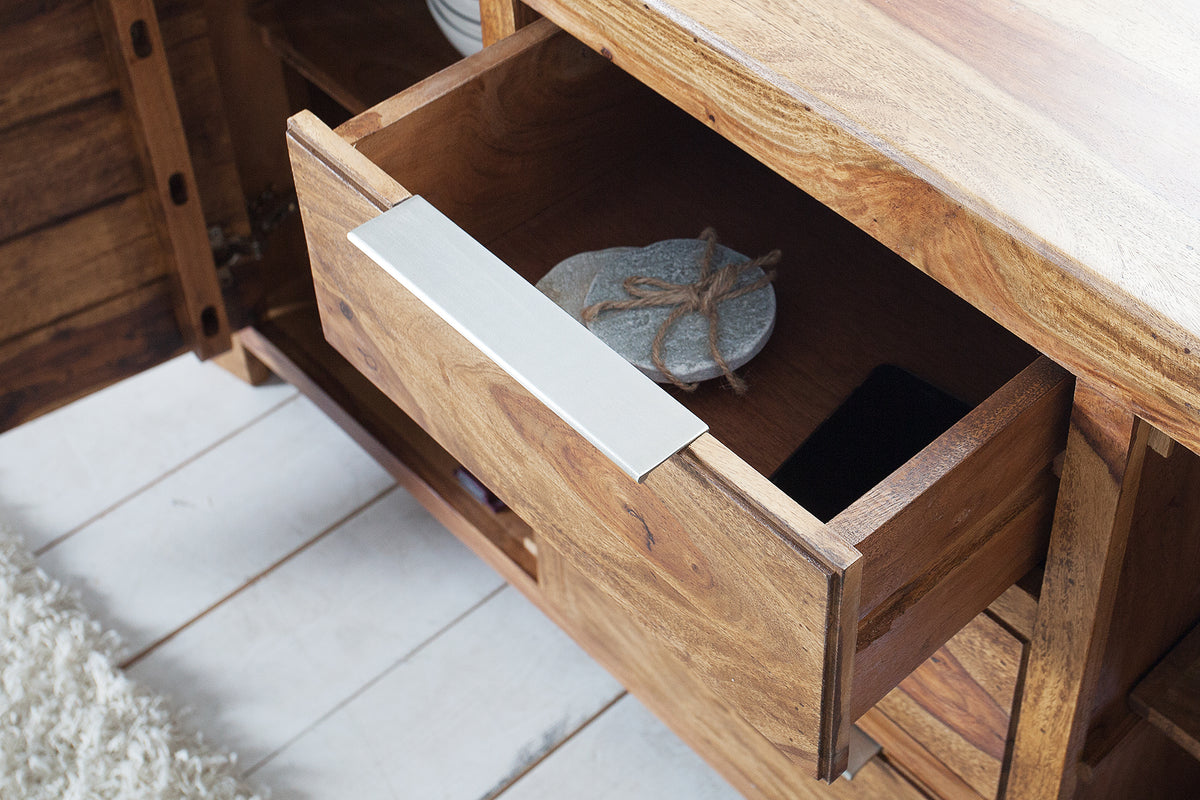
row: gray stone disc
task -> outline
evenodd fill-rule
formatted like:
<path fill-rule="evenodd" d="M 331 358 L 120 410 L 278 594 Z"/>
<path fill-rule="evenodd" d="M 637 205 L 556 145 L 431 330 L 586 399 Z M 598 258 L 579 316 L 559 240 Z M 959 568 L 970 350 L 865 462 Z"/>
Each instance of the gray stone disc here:
<path fill-rule="evenodd" d="M 628 299 L 622 282 L 631 275 L 651 276 L 673 283 L 692 283 L 698 279 L 705 243 L 697 238 L 661 241 L 644 248 L 616 248 L 579 254 L 561 262 L 537 286 L 580 321 L 582 308 L 600 301 Z M 769 286 L 719 304 L 718 347 L 731 368 L 737 369 L 760 352 L 773 331 L 776 307 L 773 287 Z M 669 382 L 651 363 L 650 350 L 656 332 L 671 311 L 670 307 L 608 311 L 586 325 L 600 338 L 650 378 L 661 383 Z M 664 342 L 663 355 L 667 367 L 683 382 L 696 382 L 723 375 L 708 349 L 708 321 L 699 313 L 689 313 L 675 323 Z M 714 270 L 747 258 L 718 244 L 714 256 Z M 750 284 L 763 276 L 763 271 L 757 267 L 740 276 L 738 285 Z"/>
<path fill-rule="evenodd" d="M 625 254 L 639 249 L 632 247 L 617 247 L 604 250 L 579 253 L 560 262 L 536 283 L 536 287 L 583 325 L 582 312 L 587 294 L 594 280 L 604 266 Z"/>

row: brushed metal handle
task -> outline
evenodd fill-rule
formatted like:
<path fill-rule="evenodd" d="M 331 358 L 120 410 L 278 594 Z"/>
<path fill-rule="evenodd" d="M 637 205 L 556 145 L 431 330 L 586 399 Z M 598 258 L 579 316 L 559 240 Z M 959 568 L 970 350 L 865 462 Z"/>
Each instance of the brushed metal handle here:
<path fill-rule="evenodd" d="M 348 233 L 348 239 L 630 476 L 639 482 L 652 470 L 708 430 L 703 422 L 420 196 L 414 196 Z"/>

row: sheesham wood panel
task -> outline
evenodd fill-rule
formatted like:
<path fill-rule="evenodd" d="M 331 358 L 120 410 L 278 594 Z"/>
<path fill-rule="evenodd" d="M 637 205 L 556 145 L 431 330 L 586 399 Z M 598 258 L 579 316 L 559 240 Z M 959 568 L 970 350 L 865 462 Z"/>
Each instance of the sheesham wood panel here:
<path fill-rule="evenodd" d="M 637 628 L 627 625 L 622 608 L 549 544 L 539 543 L 541 602 L 546 611 L 594 657 L 621 681 L 745 796 L 762 800 L 815 800 L 885 798 L 897 800 L 916 800 L 925 796 L 878 759 L 871 760 L 852 781 L 838 780 L 831 785 L 820 784 L 807 776 L 688 671 L 675 655 Z"/>
<path fill-rule="evenodd" d="M 1023 653 L 1023 644 L 986 615 L 979 615 L 891 692 L 858 723 L 890 752 L 891 739 L 888 725 L 898 727 L 912 742 L 909 748 L 893 754 L 904 770 L 939 795 L 994 798 L 998 789 Z M 905 755 L 918 747 L 925 751 L 930 766 L 924 768 L 921 758 L 910 760 Z"/>
<path fill-rule="evenodd" d="M 243 192 L 217 69 L 214 61 L 212 35 L 201 0 L 159 0 L 155 5 L 170 73 L 171 83 L 177 101 L 205 224 L 222 226 L 228 236 L 249 236 L 250 228 L 247 212 L 247 197 Z M 282 122 L 277 122 L 276 133 L 282 137 Z"/>
<path fill-rule="evenodd" d="M 1039 359 L 978 407 L 971 414 L 830 523 L 830 530 L 856 546 L 865 558 L 857 644 L 853 717 L 863 714 L 910 669 L 932 654 L 931 642 L 939 643 L 970 621 L 974 609 L 984 606 L 1037 564 L 1043 555 L 1054 511 L 1057 483 L 1050 467 L 1065 443 L 1073 380 L 1049 359 Z M 935 626 L 942 636 L 931 635 Z"/>
<path fill-rule="evenodd" d="M 131 376 L 186 350 L 175 316 L 169 280 L 165 277 L 78 313 L 52 326 L 41 327 L 0 344 L 0 381 L 4 387 L 0 399 L 0 430 L 5 430 L 122 378 Z"/>
<path fill-rule="evenodd" d="M 160 316 L 163 278 L 174 270 L 157 215 L 168 189 L 148 177 L 139 157 L 139 122 L 122 92 L 117 63 L 107 50 L 96 3 L 66 0 L 52 3 L 7 3 L 1 10 L 0 71 L 13 78 L 0 89 L 0 149 L 15 156 L 0 164 L 0 190 L 12 205 L 0 225 L 0 285 L 7 297 L 20 298 L 0 324 L 4 355 L 0 366 L 5 428 L 142 369 L 178 351 L 179 331 L 167 332 Z M 208 43 L 208 31 L 198 0 L 163 0 L 158 7 L 165 35 L 151 45 L 160 67 L 159 90 L 178 96 L 187 142 L 176 150 L 181 161 L 194 161 L 199 176 L 187 186 L 189 198 L 204 208 L 186 252 L 217 289 L 204 226 L 211 221 L 236 236 L 249 230 Z M 64 370 L 51 378 L 39 366 L 45 359 Z M 134 319 L 146 326 L 145 335 L 128 330 Z M 146 351 L 133 357 L 128 349 L 140 341 Z M 149 304 L 139 311 L 128 304 L 138 297 Z M 220 293 L 209 295 L 219 317 Z M 153 21 L 154 13 L 148 4 L 140 10 Z M 161 98 L 149 104 L 161 114 Z"/>
<path fill-rule="evenodd" d="M 118 89 L 116 82 L 107 70 L 95 68 L 105 60 L 105 46 L 97 24 L 93 0 L 68 0 L 50 3 L 14 2 L 10 0 L 0 7 L 0 75 L 5 76 L 0 91 L 0 127 L 10 127 Z"/>
<path fill-rule="evenodd" d="M 1150 672 L 1135 688 L 1130 697 L 1131 706 L 1152 724 L 1165 733 L 1196 758 L 1200 760 L 1200 626 L 1187 634 Z"/>
<path fill-rule="evenodd" d="M 160 230 L 171 263 L 176 295 L 176 307 L 181 329 L 197 355 L 205 359 L 229 349 L 231 332 L 213 261 L 202 204 L 166 56 L 165 46 L 152 0 L 97 0 L 96 10 L 118 78 L 145 179 L 158 203 L 152 204 L 153 217 Z"/>
<path fill-rule="evenodd" d="M 12 156 L 0 162 L 0 190 L 10 207 L 0 223 L 0 281 L 7 297 L 20 299 L 5 317 L 0 343 L 0 428 L 5 429 L 178 353 L 182 341 L 172 308 L 168 268 L 150 208 L 136 146 L 93 3 L 6 3 L 3 36 L 14 38 L 2 57 L 18 59 L 1 95 L 6 108 L 20 104 L 0 125 L 0 150 Z"/>
<path fill-rule="evenodd" d="M 1140 800 L 1179 800 L 1192 797 L 1200 783 L 1200 761 L 1149 723 L 1143 722 L 1119 743 L 1111 756 L 1095 767 L 1082 769 L 1081 784 L 1071 800 L 1110 800 L 1114 798 L 1136 798 Z"/>
<path fill-rule="evenodd" d="M 634 483 L 345 240 L 345 234 L 405 191 L 304 114 L 292 120 L 289 136 L 327 338 L 441 444 L 529 521 L 544 528 L 554 545 L 589 574 L 603 575 L 608 590 L 632 617 L 666 643 L 779 748 L 811 771 L 829 774 L 844 754 L 820 751 L 819 742 L 844 741 L 849 722 L 841 712 L 846 675 L 840 669 L 821 687 L 812 678 L 827 672 L 826 658 L 848 670 L 856 608 L 852 607 L 857 594 L 857 555 L 716 442 L 706 437 L 650 474 L 644 485 Z M 415 382 L 400 376 L 427 376 Z M 472 398 L 490 397 L 482 406 Z"/>
<path fill-rule="evenodd" d="M 21 299 L 10 304 L 0 319 L 0 341 L 28 332 L 127 292 L 167 274 L 169 268 L 146 205 L 150 201 L 144 193 L 137 193 L 98 207 L 54 226 L 40 229 L 0 245 L 0 297 Z"/>
<path fill-rule="evenodd" d="M 1145 458 L 1148 426 L 1136 418 L 1120 400 L 1110 396 L 1105 389 L 1081 380 L 1076 387 L 1061 490 L 1047 561 L 1014 742 L 1012 766 L 1005 789 L 1010 797 L 1046 800 L 1071 797 L 1078 785 L 1080 761 L 1117 595 L 1119 579 Z"/>
<path fill-rule="evenodd" d="M 7 240 L 107 202 L 143 190 L 144 183 L 134 141 L 119 94 L 109 92 L 49 116 L 37 118 L 0 132 L 0 152 L 11 154 L 0 161 L 0 194 L 5 198 L 6 212 L 0 219 L 0 241 Z"/>
<path fill-rule="evenodd" d="M 487 46 L 525 26 L 536 19 L 536 14 L 526 5 L 518 0 L 482 0 L 481 5 L 481 15 L 483 43 Z"/>
<path fill-rule="evenodd" d="M 1176 8 L 1183 18 L 1157 22 L 1145 6 L 1112 14 L 1065 13 L 1048 1 L 1019 6 L 986 0 L 972 4 L 777 3 L 770 0 L 606 0 L 585 4 L 532 0 L 530 5 L 730 139 L 1078 375 L 1114 381 L 1129 397 L 1136 412 L 1194 450 L 1200 449 L 1200 277 L 1193 242 L 1200 238 L 1196 119 L 1195 48 L 1139 49 L 1129 43 L 1149 25 L 1151 43 L 1170 40 L 1171 26 L 1194 27 L 1194 12 Z M 1037 79 L 1063 66 L 1062 80 Z M 952 37 L 947 32 L 964 26 L 975 35 Z"/>
<path fill-rule="evenodd" d="M 485 244 L 576 192 L 580 187 L 616 168 L 638 147 L 655 146 L 644 139 L 677 112 L 548 23 L 529 27 L 514 42 L 503 42 L 383 102 L 339 127 L 337 132 L 388 174 L 401 176 L 407 188 L 420 195 Z"/>
<path fill-rule="evenodd" d="M 1118 740 L 1128 734 L 1139 718 L 1130 710 L 1130 691 L 1200 618 L 1200 584 L 1196 580 L 1200 554 L 1200 457 L 1183 447 L 1175 447 L 1168 459 L 1150 450 L 1146 455 L 1117 592 L 1111 627 L 1097 684 L 1083 760 L 1093 766 L 1105 759 Z"/>
<path fill-rule="evenodd" d="M 934 753 L 929 750 L 907 730 L 899 725 L 877 708 L 873 708 L 856 723 L 859 728 L 878 742 L 892 764 L 905 776 L 929 796 L 945 800 L 985 800 L 956 772 L 950 768 Z"/>

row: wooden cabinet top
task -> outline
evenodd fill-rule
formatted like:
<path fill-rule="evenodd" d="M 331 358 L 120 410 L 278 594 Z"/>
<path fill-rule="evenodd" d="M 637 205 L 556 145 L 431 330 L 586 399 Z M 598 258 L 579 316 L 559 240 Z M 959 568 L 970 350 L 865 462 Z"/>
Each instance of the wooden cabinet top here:
<path fill-rule="evenodd" d="M 1200 7 L 1185 0 L 1142 4 L 1095 0 L 806 0 L 597 0 L 587 3 L 532 0 L 534 6 L 1064 365 L 1115 386 L 1142 416 L 1194 449 L 1200 448 L 1200 51 Z"/>

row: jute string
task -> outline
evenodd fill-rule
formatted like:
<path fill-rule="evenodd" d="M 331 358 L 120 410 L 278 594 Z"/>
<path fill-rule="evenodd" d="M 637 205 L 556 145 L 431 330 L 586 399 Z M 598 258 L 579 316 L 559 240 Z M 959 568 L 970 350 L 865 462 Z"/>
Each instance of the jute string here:
<path fill-rule="evenodd" d="M 735 289 L 738 279 L 747 270 L 774 266 L 781 258 L 780 250 L 773 250 L 764 256 L 740 263 L 734 263 L 714 270 L 712 264 L 718 237 L 712 228 L 706 228 L 698 237 L 706 243 L 700 264 L 700 278 L 693 284 L 676 284 L 648 276 L 629 276 L 623 283 L 623 288 L 630 295 L 630 299 L 601 301 L 583 309 L 582 316 L 585 321 L 591 321 L 606 311 L 659 307 L 674 307 L 658 329 L 651 347 L 651 362 L 672 384 L 686 391 L 694 391 L 699 383 L 688 383 L 681 380 L 666 367 L 662 353 L 666 338 L 673 325 L 687 313 L 700 312 L 708 322 L 708 342 L 710 353 L 736 394 L 745 394 L 747 383 L 732 370 L 718 348 L 719 304 L 765 287 L 775 279 L 775 270 L 766 268 L 764 277 Z"/>

